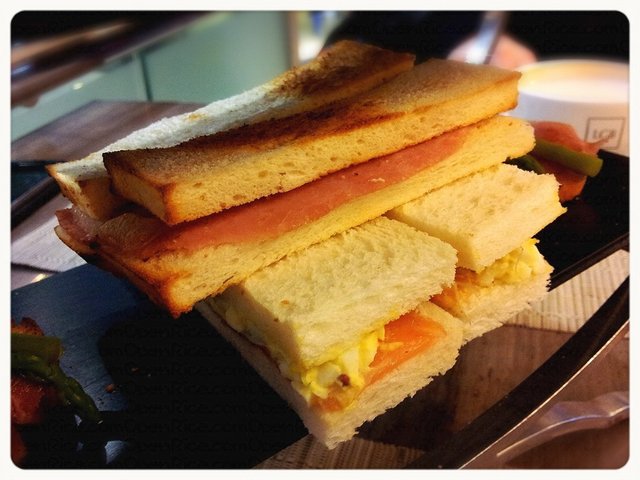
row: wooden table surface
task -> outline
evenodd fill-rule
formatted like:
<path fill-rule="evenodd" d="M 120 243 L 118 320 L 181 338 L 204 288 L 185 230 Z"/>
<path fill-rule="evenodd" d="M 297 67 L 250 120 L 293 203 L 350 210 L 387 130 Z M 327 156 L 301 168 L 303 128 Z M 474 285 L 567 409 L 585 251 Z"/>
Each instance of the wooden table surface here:
<path fill-rule="evenodd" d="M 11 160 L 70 160 L 79 159 L 116 141 L 130 133 L 164 117 L 168 117 L 191 111 L 201 106 L 201 104 L 160 102 L 138 102 L 132 101 L 118 102 L 94 101 L 13 142 L 11 146 Z"/>
<path fill-rule="evenodd" d="M 462 350 L 457 364 L 446 376 L 436 380 L 418 396 L 430 395 L 425 401 L 434 405 L 434 418 L 446 416 L 447 428 L 456 431 L 463 427 L 516 386 L 570 338 L 572 334 L 512 326 L 505 326 L 467 344 Z M 160 118 L 192 110 L 199 106 L 191 104 L 124 102 L 94 102 L 14 142 L 11 151 L 11 159 L 78 159 Z M 616 468 L 625 464 L 629 451 L 629 422 L 623 421 L 608 429 L 585 431 L 559 438 L 532 450 L 511 461 L 506 467 L 517 468 Z M 612 391 L 629 389 L 629 342 L 627 338 L 617 342 L 608 354 L 589 366 L 581 376 L 563 390 L 558 399 L 564 400 L 589 400 L 601 394 Z M 409 407 L 396 414 L 402 417 L 410 417 L 413 413 Z M 428 427 L 414 435 L 435 435 Z M 376 437 L 376 432 L 368 431 L 365 436 Z"/>

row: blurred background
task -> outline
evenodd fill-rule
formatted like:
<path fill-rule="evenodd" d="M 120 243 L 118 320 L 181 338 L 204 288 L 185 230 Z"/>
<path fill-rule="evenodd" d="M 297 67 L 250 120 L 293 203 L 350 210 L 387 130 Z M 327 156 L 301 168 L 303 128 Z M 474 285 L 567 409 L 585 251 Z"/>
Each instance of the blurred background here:
<path fill-rule="evenodd" d="M 15 140 L 43 125 L 93 100 L 172 101 L 206 103 L 238 93 L 265 82 L 292 66 L 306 61 L 316 55 L 328 33 L 347 14 L 335 12 L 97 12 L 40 12 L 26 11 L 16 14 L 11 23 L 12 123 L 11 139 Z"/>
<path fill-rule="evenodd" d="M 292 66 L 308 61 L 325 45 L 343 38 L 357 39 L 394 49 L 415 52 L 419 61 L 432 56 L 463 58 L 470 40 L 479 27 L 482 12 L 377 12 L 315 11 L 311 12 L 251 11 L 197 12 L 25 11 L 17 14 L 11 21 L 11 55 L 12 141 L 94 100 L 172 101 L 206 103 L 241 92 L 266 81 Z M 510 68 L 539 59 L 573 56 L 605 58 L 629 61 L 629 22 L 621 12 L 510 12 L 493 63 Z"/>

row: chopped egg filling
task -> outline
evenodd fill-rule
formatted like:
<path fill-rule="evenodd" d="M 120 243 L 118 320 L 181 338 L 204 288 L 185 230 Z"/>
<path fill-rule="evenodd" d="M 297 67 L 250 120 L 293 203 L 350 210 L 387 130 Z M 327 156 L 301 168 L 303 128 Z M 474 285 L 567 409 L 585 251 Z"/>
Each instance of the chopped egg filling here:
<path fill-rule="evenodd" d="M 343 351 L 337 353 L 335 358 L 318 365 L 306 368 L 297 362 L 293 362 L 277 348 L 266 340 L 259 329 L 253 323 L 248 321 L 231 305 L 218 303 L 217 308 L 224 311 L 223 316 L 230 327 L 246 336 L 253 343 L 265 347 L 283 375 L 291 381 L 293 387 L 310 403 L 314 397 L 326 400 L 332 392 L 350 390 L 354 392 L 363 389 L 365 385 L 365 377 L 374 359 L 380 343 L 385 338 L 385 330 L 383 326 L 365 335 L 357 342 Z"/>
<path fill-rule="evenodd" d="M 379 342 L 384 339 L 384 327 L 379 329 L 364 336 L 361 341 L 338 355 L 335 359 L 302 371 L 284 361 L 278 362 L 282 373 L 290 379 L 294 387 L 309 403 L 314 395 L 323 399 L 327 398 L 332 388 L 338 386 L 344 389 L 362 389 L 365 385 L 365 375 L 376 354 Z"/>
<path fill-rule="evenodd" d="M 512 284 L 521 282 L 543 271 L 545 267 L 545 260 L 536 247 L 538 241 L 534 239 L 529 239 L 522 245 L 496 261 L 482 270 L 476 273 L 476 278 L 479 285 L 485 286 L 489 286 L 495 283 Z"/>
<path fill-rule="evenodd" d="M 497 284 L 517 284 L 545 271 L 546 265 L 544 258 L 536 247 L 537 240 L 529 239 L 522 245 L 478 272 L 459 267 L 456 271 L 456 284 L 444 289 L 442 293 L 431 298 L 437 305 L 453 313 L 457 312 L 458 296 L 459 290 L 467 285 L 487 287 Z"/>

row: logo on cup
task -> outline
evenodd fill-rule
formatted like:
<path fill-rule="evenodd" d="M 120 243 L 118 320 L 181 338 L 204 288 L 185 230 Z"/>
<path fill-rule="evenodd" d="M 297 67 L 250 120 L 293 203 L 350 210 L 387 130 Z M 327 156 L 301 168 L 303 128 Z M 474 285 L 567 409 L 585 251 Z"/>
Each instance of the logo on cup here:
<path fill-rule="evenodd" d="M 603 145 L 603 147 L 614 149 L 619 148 L 622 135 L 625 124 L 625 118 L 609 118 L 595 117 L 587 119 L 587 123 L 585 139 L 588 142 L 595 142 L 607 139 Z"/>

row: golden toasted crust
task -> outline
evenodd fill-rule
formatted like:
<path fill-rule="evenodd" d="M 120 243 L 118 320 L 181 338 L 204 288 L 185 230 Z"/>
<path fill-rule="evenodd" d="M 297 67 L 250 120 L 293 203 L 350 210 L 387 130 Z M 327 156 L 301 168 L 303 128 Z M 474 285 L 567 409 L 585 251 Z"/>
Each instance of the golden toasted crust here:
<path fill-rule="evenodd" d="M 96 219 L 107 219 L 112 217 L 124 208 L 128 201 L 120 196 L 115 194 L 111 190 L 111 182 L 102 161 L 101 153 L 94 153 L 80 160 L 49 165 L 45 167 L 52 178 L 57 182 L 63 195 L 87 214 Z"/>
<path fill-rule="evenodd" d="M 299 96 L 319 99 L 321 104 L 350 96 L 369 89 L 412 67 L 415 59 L 414 55 L 407 53 L 401 53 L 349 40 L 343 40 L 322 51 L 312 62 L 286 71 L 274 80 L 275 88 L 270 92 L 274 96 Z"/>
<path fill-rule="evenodd" d="M 91 217 L 99 219 L 107 219 L 116 215 L 128 201 L 111 191 L 111 180 L 102 160 L 102 152 L 109 151 L 166 147 L 175 145 L 201 135 L 211 134 L 239 126 L 282 117 L 314 109 L 331 102 L 364 92 L 411 68 L 414 62 L 414 55 L 399 53 L 352 41 L 341 41 L 324 50 L 318 57 L 303 65 L 292 69 L 264 84 L 235 96 L 212 103 L 193 112 L 163 119 L 137 131 L 80 160 L 48 166 L 49 173 L 58 183 L 64 195 Z M 133 183 L 133 189 L 141 188 L 140 183 Z M 144 195 L 153 195 L 149 190 Z"/>
<path fill-rule="evenodd" d="M 123 196 L 145 207 L 169 225 L 198 218 L 275 193 L 289 190 L 336 170 L 419 143 L 449 130 L 485 119 L 516 106 L 518 73 L 485 66 L 474 66 L 451 61 L 431 60 L 366 93 L 315 110 L 200 137 L 171 148 L 136 150 L 105 153 L 104 160 L 116 190 Z"/>
<path fill-rule="evenodd" d="M 148 275 L 144 275 L 144 272 L 140 275 L 126 266 L 123 262 L 119 262 L 113 259 L 104 252 L 95 250 L 92 246 L 74 237 L 72 233 L 57 225 L 55 232 L 62 242 L 75 251 L 85 260 L 90 263 L 121 278 L 125 278 L 147 295 L 152 301 L 158 305 L 167 305 L 169 310 L 172 311 L 172 300 L 168 292 L 166 285 L 170 284 L 170 279 L 165 279 L 164 285 L 160 283 L 155 279 Z"/>

